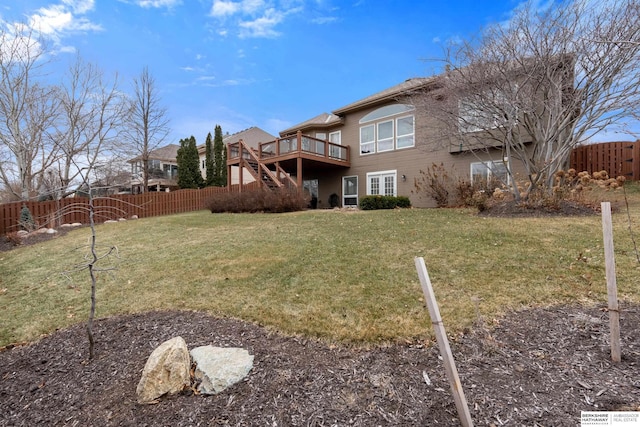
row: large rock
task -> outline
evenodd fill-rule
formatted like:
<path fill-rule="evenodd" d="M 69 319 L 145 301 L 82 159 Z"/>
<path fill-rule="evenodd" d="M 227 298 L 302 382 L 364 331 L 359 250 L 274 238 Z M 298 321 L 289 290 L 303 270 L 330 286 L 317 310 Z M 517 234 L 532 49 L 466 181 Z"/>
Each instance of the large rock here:
<path fill-rule="evenodd" d="M 191 355 L 196 366 L 195 374 L 195 380 L 199 383 L 197 387 L 198 392 L 205 395 L 215 394 L 220 392 L 245 378 L 253 366 L 253 362 L 254 356 L 250 355 L 247 350 L 240 348 L 223 348 L 210 346 L 205 346 L 197 347 L 191 350 Z"/>
<path fill-rule="evenodd" d="M 187 346 L 183 338 L 176 337 L 163 343 L 152 352 L 145 365 L 141 379 L 136 390 L 138 403 L 144 404 L 153 403 L 161 396 L 167 393 L 171 394 L 179 392 L 185 387 L 190 385 L 190 358 Z"/>

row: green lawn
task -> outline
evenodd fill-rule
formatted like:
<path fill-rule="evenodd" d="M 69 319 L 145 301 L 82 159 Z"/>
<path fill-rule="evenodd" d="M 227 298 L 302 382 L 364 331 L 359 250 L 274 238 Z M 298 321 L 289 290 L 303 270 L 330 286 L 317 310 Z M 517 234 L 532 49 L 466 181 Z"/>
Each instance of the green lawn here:
<path fill-rule="evenodd" d="M 102 268 L 115 267 L 98 275 L 97 317 L 162 309 L 196 310 L 248 320 L 290 334 L 299 334 L 361 344 L 431 338 L 432 332 L 414 264 L 414 256 L 424 256 L 447 330 L 454 335 L 469 326 L 481 316 L 489 322 L 509 310 L 560 303 L 607 304 L 601 218 L 484 218 L 467 209 L 413 209 L 405 210 L 356 212 L 316 211 L 282 214 L 211 214 L 205 211 L 97 226 L 98 242 L 117 246 L 120 255 L 103 261 Z M 82 262 L 90 230 L 83 228 L 47 242 L 0 253 L 0 345 L 37 339 L 42 334 L 88 319 L 90 283 L 87 271 L 73 272 L 74 266 Z M 640 299 L 639 269 L 629 231 L 626 209 L 614 213 L 616 258 L 620 301 L 636 302 Z M 633 230 L 640 234 L 640 192 L 636 185 L 629 187 Z M 610 193 L 618 201 L 621 193 Z"/>

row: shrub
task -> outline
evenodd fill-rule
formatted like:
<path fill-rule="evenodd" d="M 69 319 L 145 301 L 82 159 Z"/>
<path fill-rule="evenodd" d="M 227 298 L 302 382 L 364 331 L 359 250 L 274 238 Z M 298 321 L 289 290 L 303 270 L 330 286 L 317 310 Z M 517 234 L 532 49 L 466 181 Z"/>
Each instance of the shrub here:
<path fill-rule="evenodd" d="M 10 243 L 14 246 L 18 246 L 22 243 L 22 239 L 18 232 L 11 232 L 6 234 L 6 241 Z"/>
<path fill-rule="evenodd" d="M 414 179 L 414 186 L 417 193 L 423 193 L 435 200 L 437 207 L 446 207 L 450 205 L 450 194 L 452 191 L 454 186 L 452 177 L 450 176 L 445 168 L 443 163 L 437 164 L 433 162 L 430 167 L 425 170 L 420 170 L 419 177 Z"/>
<path fill-rule="evenodd" d="M 366 196 L 360 199 L 360 209 L 365 210 L 392 209 L 397 207 L 402 208 L 406 208 L 411 207 L 411 203 L 408 197 L 402 196 L 397 197 L 393 196 L 369 195 L 371 196 Z"/>
<path fill-rule="evenodd" d="M 29 209 L 26 205 L 23 205 L 21 211 L 19 220 L 19 224 L 22 229 L 28 231 L 32 231 L 36 229 L 36 226 L 31 213 Z"/>
<path fill-rule="evenodd" d="M 212 213 L 233 212 L 237 213 L 244 212 L 260 212 L 273 213 L 290 212 L 304 210 L 309 204 L 309 197 L 302 194 L 295 188 L 283 188 L 274 190 L 264 189 L 258 189 L 239 192 L 227 192 L 215 194 L 206 202 L 206 206 Z"/>

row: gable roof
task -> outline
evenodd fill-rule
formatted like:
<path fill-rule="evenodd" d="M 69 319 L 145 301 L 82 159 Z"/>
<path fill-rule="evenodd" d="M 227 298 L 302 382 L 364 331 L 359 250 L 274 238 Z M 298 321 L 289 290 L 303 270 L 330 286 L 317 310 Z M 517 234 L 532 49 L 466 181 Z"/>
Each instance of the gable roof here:
<path fill-rule="evenodd" d="M 149 153 L 148 160 L 158 160 L 169 163 L 176 163 L 177 159 L 177 152 L 180 146 L 176 144 L 168 144 L 168 145 L 152 150 Z M 140 155 L 132 159 L 128 160 L 128 163 L 131 163 L 142 160 L 142 156 Z"/>
<path fill-rule="evenodd" d="M 257 149 L 260 143 L 272 141 L 276 139 L 276 137 L 261 129 L 254 126 L 233 134 L 222 137 L 225 144 L 238 142 L 241 139 L 250 147 Z"/>
<path fill-rule="evenodd" d="M 323 113 L 313 118 L 279 132 L 281 136 L 289 135 L 299 130 L 315 129 L 332 126 L 343 122 L 343 118 L 345 114 L 364 108 L 386 102 L 395 100 L 404 95 L 409 95 L 414 92 L 425 88 L 436 83 L 437 77 L 425 77 L 411 78 L 399 84 L 381 91 L 357 101 L 335 110 L 331 113 Z"/>
<path fill-rule="evenodd" d="M 248 128 L 230 135 L 223 135 L 223 143 L 226 144 L 238 142 L 239 140 L 243 140 L 250 148 L 258 149 L 259 143 L 274 141 L 277 136 L 272 135 L 258 127 L 255 126 Z M 201 155 L 205 153 L 206 143 L 204 144 L 198 145 L 198 151 Z"/>
<path fill-rule="evenodd" d="M 430 84 L 435 83 L 437 77 L 420 77 L 418 78 L 411 78 L 399 84 L 381 91 L 355 102 L 333 111 L 333 114 L 338 115 L 343 115 L 349 112 L 357 110 L 395 99 L 404 95 L 408 95 L 417 90 L 423 89 Z"/>
<path fill-rule="evenodd" d="M 279 132 L 281 136 L 297 132 L 298 130 L 303 131 L 310 128 L 315 128 L 313 129 L 329 127 L 343 122 L 342 118 L 334 114 L 327 113 L 323 113 L 319 115 L 299 124 Z"/>

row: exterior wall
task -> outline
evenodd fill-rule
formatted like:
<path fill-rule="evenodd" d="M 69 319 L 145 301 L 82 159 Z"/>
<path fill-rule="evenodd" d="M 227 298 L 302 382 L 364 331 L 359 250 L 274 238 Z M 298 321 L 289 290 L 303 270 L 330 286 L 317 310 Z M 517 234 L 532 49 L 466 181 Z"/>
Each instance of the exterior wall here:
<path fill-rule="evenodd" d="M 441 164 L 455 176 L 470 179 L 470 164 L 483 161 L 503 161 L 501 150 L 492 150 L 492 153 L 468 152 L 450 153 L 450 141 L 435 137 L 438 133 L 438 122 L 420 115 L 420 111 L 414 111 L 414 146 L 380 153 L 360 154 L 360 119 L 371 112 L 386 104 L 382 104 L 348 114 L 344 119 L 344 124 L 331 128 L 305 131 L 305 134 L 315 136 L 316 132 L 329 133 L 340 129 L 342 145 L 350 146 L 351 167 L 347 169 L 333 169 L 313 177 L 305 174 L 304 179 L 319 179 L 319 208 L 329 207 L 329 198 L 332 193 L 338 194 L 340 206 L 342 203 L 342 178 L 346 176 L 358 176 L 358 200 L 367 194 L 367 173 L 385 171 L 396 171 L 396 195 L 409 197 L 414 207 L 435 207 L 435 201 L 425 195 L 416 194 L 415 181 L 421 177 L 421 170 L 426 170 L 433 164 Z M 411 113 L 404 113 L 390 116 L 390 118 L 401 117 Z M 513 165 L 516 172 L 522 169 L 518 164 Z"/>

